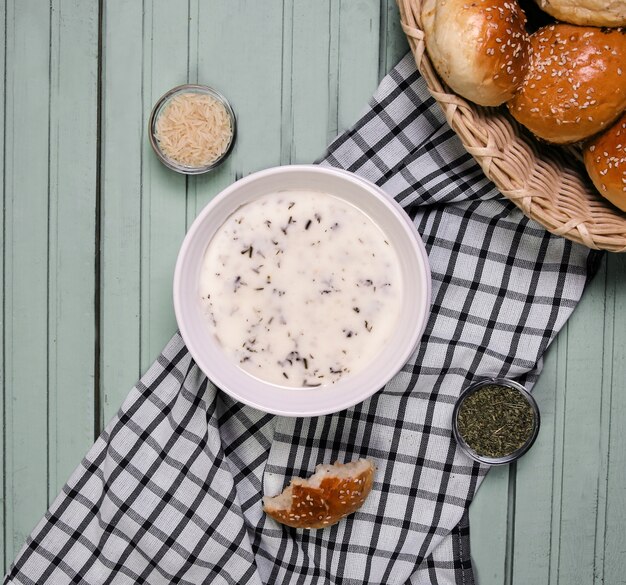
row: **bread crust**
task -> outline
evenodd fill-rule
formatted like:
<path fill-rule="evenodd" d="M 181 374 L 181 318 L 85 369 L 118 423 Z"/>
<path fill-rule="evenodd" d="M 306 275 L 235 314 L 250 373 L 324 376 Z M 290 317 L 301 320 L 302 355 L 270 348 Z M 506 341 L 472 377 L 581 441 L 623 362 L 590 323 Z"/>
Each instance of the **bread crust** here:
<path fill-rule="evenodd" d="M 528 35 L 525 28 L 526 18 L 516 0 L 426 0 L 422 7 L 421 16 L 427 50 L 431 60 L 442 79 L 458 94 L 480 105 L 497 106 L 510 99 L 522 82 L 527 65 L 529 45 Z"/>
<path fill-rule="evenodd" d="M 263 506 L 266 513 L 278 522 L 294 528 L 314 529 L 325 528 L 337 523 L 346 516 L 355 512 L 362 505 L 372 489 L 375 469 L 374 465 L 368 460 L 369 465 L 365 470 L 348 478 L 339 478 L 330 474 L 321 480 L 319 487 L 309 486 L 309 480 L 298 478 L 292 479 L 288 488 L 276 498 L 286 494 L 291 494 L 291 506 L 287 509 L 281 509 L 275 506 L 275 497 L 263 497 Z M 334 467 L 339 468 L 344 464 L 335 463 Z"/>
<path fill-rule="evenodd" d="M 553 143 L 564 144 L 581 141 L 607 128 L 626 108 L 626 35 L 623 29 L 602 29 L 591 27 L 580 27 L 567 24 L 558 24 L 545 27 L 531 35 L 531 58 L 524 82 L 516 95 L 507 105 L 512 116 L 538 137 Z"/>
<path fill-rule="evenodd" d="M 622 0 L 535 0 L 542 10 L 563 22 L 584 26 L 613 27 L 626 26 L 626 2 Z"/>
<path fill-rule="evenodd" d="M 585 165 L 588 173 L 599 193 L 620 209 L 626 213 L 626 112 L 613 126 L 603 133 L 592 139 L 585 145 L 583 153 Z"/>

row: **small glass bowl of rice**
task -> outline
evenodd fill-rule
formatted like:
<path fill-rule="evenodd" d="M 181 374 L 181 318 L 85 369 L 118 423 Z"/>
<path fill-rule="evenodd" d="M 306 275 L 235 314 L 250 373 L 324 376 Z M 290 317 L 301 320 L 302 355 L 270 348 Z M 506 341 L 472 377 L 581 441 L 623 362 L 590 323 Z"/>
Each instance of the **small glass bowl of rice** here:
<path fill-rule="evenodd" d="M 173 88 L 162 96 L 153 107 L 149 121 L 149 134 L 150 142 L 157 156 L 165 166 L 177 172 L 189 175 L 202 174 L 215 168 L 225 160 L 232 149 L 235 140 L 236 128 L 235 114 L 226 98 L 209 86 L 187 84 Z"/>

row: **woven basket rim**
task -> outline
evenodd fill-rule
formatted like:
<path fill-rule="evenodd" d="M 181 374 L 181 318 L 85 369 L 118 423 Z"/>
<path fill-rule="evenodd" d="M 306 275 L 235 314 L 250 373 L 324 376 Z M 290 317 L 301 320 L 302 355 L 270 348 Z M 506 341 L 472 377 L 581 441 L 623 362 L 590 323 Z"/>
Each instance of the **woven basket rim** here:
<path fill-rule="evenodd" d="M 590 248 L 618 252 L 626 252 L 626 214 L 614 207 L 597 192 L 584 170 L 580 149 L 574 146 L 562 147 L 542 143 L 532 137 L 513 119 L 505 108 L 485 108 L 472 103 L 454 93 L 439 77 L 428 56 L 420 17 L 422 0 L 397 0 L 403 30 L 406 35 L 417 66 L 433 98 L 439 103 L 448 122 L 466 149 L 478 162 L 487 176 L 498 188 L 503 195 L 515 203 L 525 215 L 541 225 L 550 232 L 582 244 Z"/>

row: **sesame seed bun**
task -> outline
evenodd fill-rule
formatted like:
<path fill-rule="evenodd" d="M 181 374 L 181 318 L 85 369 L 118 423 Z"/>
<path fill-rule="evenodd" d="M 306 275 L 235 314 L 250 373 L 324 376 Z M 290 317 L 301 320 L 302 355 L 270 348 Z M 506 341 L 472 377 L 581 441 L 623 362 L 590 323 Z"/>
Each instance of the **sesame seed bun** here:
<path fill-rule="evenodd" d="M 318 528 L 325 528 L 337 523 L 344 517 L 356 511 L 363 503 L 372 489 L 375 468 L 371 461 L 364 459 L 345 464 L 337 463 L 333 465 L 317 465 L 315 474 L 307 480 L 299 478 L 292 479 L 289 486 L 280 494 L 274 497 L 264 496 L 263 501 L 264 511 L 278 522 L 292 527 L 309 529 Z"/>
<path fill-rule="evenodd" d="M 626 212 L 626 113 L 617 121 L 617 123 L 603 133 L 589 141 L 584 147 L 584 162 L 589 175 L 600 194 L 620 209 Z"/>
<path fill-rule="evenodd" d="M 536 0 L 540 8 L 557 19 L 567 23 L 585 26 L 616 27 L 626 25 L 626 2 L 622 0 Z"/>
<path fill-rule="evenodd" d="M 519 91 L 507 105 L 513 117 L 530 130 L 538 137 L 550 142 L 564 144 L 577 142 L 587 138 L 610 126 L 626 107 L 626 34 L 620 29 L 602 29 L 561 24 L 543 27 L 531 36 L 531 56 L 527 74 Z"/>
<path fill-rule="evenodd" d="M 515 0 L 426 0 L 423 4 L 421 16 L 427 50 L 434 66 L 445 83 L 458 94 L 480 105 L 497 106 L 510 99 L 523 80 L 528 58 L 528 35 L 525 29 L 526 17 Z"/>

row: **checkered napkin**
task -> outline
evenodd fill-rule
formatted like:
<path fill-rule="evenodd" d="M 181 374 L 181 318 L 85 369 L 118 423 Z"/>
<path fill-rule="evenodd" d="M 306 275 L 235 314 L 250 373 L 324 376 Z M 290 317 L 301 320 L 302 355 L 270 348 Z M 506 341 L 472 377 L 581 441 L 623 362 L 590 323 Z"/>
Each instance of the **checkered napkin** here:
<path fill-rule="evenodd" d="M 335 140 L 322 164 L 347 169 L 373 181 L 395 197 L 412 217 L 428 249 L 433 279 L 432 313 L 420 346 L 400 373 L 371 399 L 344 412 L 317 418 L 280 418 L 243 406 L 217 390 L 196 366 L 177 334 L 136 386 L 33 532 L 7 576 L 5 583 L 34 584 L 258 584 L 310 583 L 375 584 L 472 583 L 467 508 L 488 469 L 460 452 L 451 436 L 451 409 L 462 388 L 475 379 L 490 376 L 512 377 L 531 387 L 541 368 L 541 356 L 576 305 L 600 255 L 546 232 L 500 195 L 450 129 L 408 56 L 383 80 L 370 105 L 355 127 Z M 308 476 L 319 462 L 349 461 L 361 457 L 372 458 L 377 467 L 373 492 L 359 511 L 331 528 L 309 531 L 287 528 L 264 516 L 261 495 L 278 493 L 292 476 Z"/>

